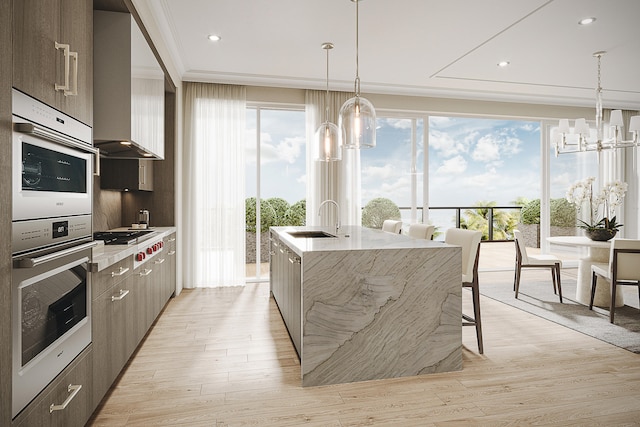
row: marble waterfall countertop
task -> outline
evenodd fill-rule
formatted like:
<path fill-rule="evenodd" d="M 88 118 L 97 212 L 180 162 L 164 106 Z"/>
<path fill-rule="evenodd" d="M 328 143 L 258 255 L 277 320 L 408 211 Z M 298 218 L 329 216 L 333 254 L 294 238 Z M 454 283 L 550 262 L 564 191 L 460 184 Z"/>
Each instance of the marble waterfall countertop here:
<path fill-rule="evenodd" d="M 301 256 L 306 252 L 363 250 L 378 249 L 429 248 L 440 248 L 448 246 L 442 242 L 420 239 L 414 239 L 404 235 L 388 233 L 381 230 L 358 226 L 342 226 L 337 233 L 334 227 L 318 226 L 303 226 L 299 227 L 287 226 L 271 227 L 271 230 L 276 232 L 281 240 L 287 244 L 297 255 Z M 306 231 L 322 231 L 336 237 L 311 238 L 295 237 L 288 232 L 303 232 Z"/>
<path fill-rule="evenodd" d="M 302 386 L 312 386 L 462 370 L 461 279 L 461 247 L 355 226 L 345 226 L 339 230 L 337 237 L 313 238 L 293 237 L 290 232 L 319 230 L 335 234 L 331 227 L 271 227 L 277 238 L 300 257 L 301 363 Z"/>
<path fill-rule="evenodd" d="M 145 241 L 152 239 L 164 237 L 176 231 L 176 227 L 152 227 L 148 229 L 155 232 L 147 234 L 137 244 L 125 245 L 104 245 L 101 241 L 92 251 L 92 260 L 89 265 L 89 270 L 94 273 L 102 270 L 128 257 L 133 255 L 141 250 L 145 247 Z M 108 231 L 124 231 L 129 230 L 126 228 L 119 228 Z"/>

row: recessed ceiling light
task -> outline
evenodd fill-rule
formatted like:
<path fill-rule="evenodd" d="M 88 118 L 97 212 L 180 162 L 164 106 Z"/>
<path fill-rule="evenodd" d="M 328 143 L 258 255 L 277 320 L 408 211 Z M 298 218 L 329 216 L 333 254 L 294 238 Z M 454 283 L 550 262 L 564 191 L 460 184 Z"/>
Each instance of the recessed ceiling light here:
<path fill-rule="evenodd" d="M 500 61 L 497 65 L 502 68 L 506 67 L 510 65 L 510 62 L 508 61 Z"/>
<path fill-rule="evenodd" d="M 221 39 L 222 38 L 218 35 L 212 34 L 208 36 L 208 39 L 211 41 L 220 41 Z"/>
<path fill-rule="evenodd" d="M 587 17 L 589 18 L 584 18 L 579 21 L 578 22 L 579 25 L 587 25 L 591 24 L 596 21 L 596 18 L 594 17 Z"/>

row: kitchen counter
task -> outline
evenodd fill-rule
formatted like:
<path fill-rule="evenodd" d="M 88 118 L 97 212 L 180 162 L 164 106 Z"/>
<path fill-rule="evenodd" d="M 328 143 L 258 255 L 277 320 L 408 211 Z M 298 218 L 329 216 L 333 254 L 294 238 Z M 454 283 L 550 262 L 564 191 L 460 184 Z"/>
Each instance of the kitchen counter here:
<path fill-rule="evenodd" d="M 155 233 L 148 233 L 137 244 L 125 245 L 105 245 L 101 242 L 93 249 L 92 260 L 89 266 L 91 272 L 98 272 L 126 258 L 131 256 L 140 251 L 145 247 L 145 242 L 151 239 L 164 237 L 176 231 L 176 227 L 153 227 L 149 229 Z M 128 228 L 119 228 L 109 231 L 124 231 Z"/>
<path fill-rule="evenodd" d="M 298 227 L 286 226 L 284 227 L 272 227 L 271 229 L 279 234 L 280 239 L 284 242 L 300 257 L 307 252 L 334 251 L 345 251 L 379 249 L 435 248 L 440 248 L 446 246 L 444 243 L 431 240 L 414 239 L 404 235 L 394 234 L 371 228 L 356 226 L 342 226 L 337 233 L 334 227 L 308 226 Z M 289 232 L 309 232 L 311 231 L 324 232 L 336 237 L 310 238 L 293 237 Z"/>
<path fill-rule="evenodd" d="M 272 290 L 285 322 L 300 354 L 302 386 L 314 386 L 460 370 L 462 366 L 461 285 L 461 247 L 355 226 L 344 226 L 335 237 L 311 238 L 293 237 L 289 232 L 320 231 L 335 235 L 335 230 L 330 227 L 272 227 L 272 271 Z M 279 267 L 273 261 L 281 252 L 285 255 Z M 293 281 L 276 277 L 282 271 L 288 271 L 284 278 L 294 277 Z"/>

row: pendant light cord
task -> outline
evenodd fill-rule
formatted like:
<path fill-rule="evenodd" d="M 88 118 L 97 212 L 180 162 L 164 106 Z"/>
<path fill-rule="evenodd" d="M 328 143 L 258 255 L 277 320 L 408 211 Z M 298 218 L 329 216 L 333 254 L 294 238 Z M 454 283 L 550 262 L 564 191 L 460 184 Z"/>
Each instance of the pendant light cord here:
<path fill-rule="evenodd" d="M 353 0 L 356 4 L 356 77 L 354 86 L 356 97 L 359 97 L 360 93 L 360 89 L 359 66 L 359 18 L 358 20 L 359 14 L 359 0 Z"/>
<path fill-rule="evenodd" d="M 329 122 L 329 53 L 330 47 L 325 47 L 326 53 L 326 84 L 325 105 L 325 122 Z"/>
<path fill-rule="evenodd" d="M 334 45 L 330 42 L 326 42 L 322 44 L 322 48 L 326 50 L 326 82 L 325 105 L 325 123 L 329 123 L 329 109 L 330 111 L 329 104 L 329 50 L 333 49 Z"/>

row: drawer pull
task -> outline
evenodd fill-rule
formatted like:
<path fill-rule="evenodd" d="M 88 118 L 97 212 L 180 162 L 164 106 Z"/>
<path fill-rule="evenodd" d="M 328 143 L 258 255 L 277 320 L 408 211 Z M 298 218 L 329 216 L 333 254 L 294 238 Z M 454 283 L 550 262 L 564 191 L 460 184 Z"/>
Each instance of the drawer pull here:
<path fill-rule="evenodd" d="M 157 264 L 161 264 L 165 261 L 164 257 L 163 259 L 155 260 L 154 263 Z"/>
<path fill-rule="evenodd" d="M 113 272 L 111 273 L 111 277 L 115 277 L 120 276 L 124 274 L 129 271 L 129 269 L 128 267 L 124 268 L 125 267 L 120 267 L 119 271 L 117 272 Z"/>
<path fill-rule="evenodd" d="M 120 289 L 119 294 L 118 296 L 112 296 L 111 299 L 112 302 L 122 300 L 129 292 L 129 290 L 124 290 Z"/>
<path fill-rule="evenodd" d="M 145 269 L 144 271 L 140 272 L 140 276 L 145 276 L 149 275 L 152 271 L 152 269 Z"/>
<path fill-rule="evenodd" d="M 168 242 L 172 242 L 176 241 L 176 238 L 172 238 L 168 239 Z"/>
<path fill-rule="evenodd" d="M 82 388 L 82 385 L 75 385 L 69 384 L 68 388 L 68 392 L 71 393 L 62 404 L 58 405 L 52 404 L 50 406 L 50 413 L 56 411 L 65 410 L 68 405 L 75 397 Z"/>
<path fill-rule="evenodd" d="M 176 254 L 176 251 L 174 250 L 167 253 L 169 254 L 167 255 L 172 256 Z"/>

